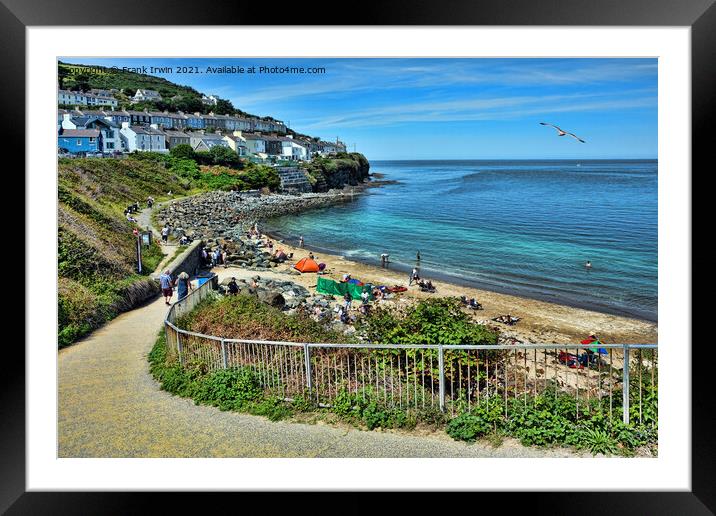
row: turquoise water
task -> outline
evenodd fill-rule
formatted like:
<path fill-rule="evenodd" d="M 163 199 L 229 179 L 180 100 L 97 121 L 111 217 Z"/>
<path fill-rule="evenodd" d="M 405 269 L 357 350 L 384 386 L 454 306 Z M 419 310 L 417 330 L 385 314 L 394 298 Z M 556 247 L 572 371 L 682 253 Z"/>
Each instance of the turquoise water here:
<path fill-rule="evenodd" d="M 303 215 L 280 217 L 267 222 L 269 229 L 292 240 L 303 234 L 307 247 L 339 253 L 356 260 L 379 264 L 381 253 L 390 253 L 390 267 L 405 271 L 415 265 L 416 251 L 420 251 L 422 277 L 448 279 L 468 285 L 607 312 L 657 320 L 657 196 L 658 168 L 656 160 L 592 160 L 551 161 L 372 161 L 371 171 L 385 174 L 385 178 L 400 182 L 372 189 L 349 204 L 314 211 Z M 584 267 L 586 260 L 593 262 L 591 271 Z"/>

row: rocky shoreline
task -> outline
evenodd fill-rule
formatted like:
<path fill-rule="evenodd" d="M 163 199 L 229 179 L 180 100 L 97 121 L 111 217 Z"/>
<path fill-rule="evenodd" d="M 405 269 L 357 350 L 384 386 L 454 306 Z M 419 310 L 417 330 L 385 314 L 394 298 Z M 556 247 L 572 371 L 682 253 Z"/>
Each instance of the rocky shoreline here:
<path fill-rule="evenodd" d="M 185 234 L 192 239 L 237 238 L 248 231 L 253 224 L 272 217 L 291 214 L 351 201 L 355 192 L 349 188 L 342 190 L 332 190 L 326 193 L 310 193 L 295 195 L 282 194 L 250 195 L 240 192 L 231 192 L 217 191 L 175 201 L 157 210 L 156 220 L 159 227 L 169 226 L 175 235 Z M 364 188 L 354 187 L 359 193 Z"/>

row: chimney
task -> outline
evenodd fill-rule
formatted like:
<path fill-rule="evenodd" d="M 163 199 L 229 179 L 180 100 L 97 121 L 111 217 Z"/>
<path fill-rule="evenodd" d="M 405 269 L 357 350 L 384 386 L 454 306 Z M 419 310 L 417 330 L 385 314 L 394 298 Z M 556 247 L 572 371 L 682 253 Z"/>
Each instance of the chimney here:
<path fill-rule="evenodd" d="M 123 121 L 121 127 L 122 125 L 122 129 L 128 129 L 129 127 L 129 122 Z"/>
<path fill-rule="evenodd" d="M 156 124 L 150 124 L 150 128 L 157 129 L 158 129 L 158 125 Z"/>
<path fill-rule="evenodd" d="M 234 130 L 236 131 L 233 131 L 233 135 L 238 137 L 242 137 L 242 131 L 238 130 Z"/>

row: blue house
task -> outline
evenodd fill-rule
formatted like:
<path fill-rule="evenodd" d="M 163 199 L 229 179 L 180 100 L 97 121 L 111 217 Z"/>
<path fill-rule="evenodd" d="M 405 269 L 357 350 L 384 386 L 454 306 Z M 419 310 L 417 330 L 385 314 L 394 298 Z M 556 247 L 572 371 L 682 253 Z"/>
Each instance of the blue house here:
<path fill-rule="evenodd" d="M 96 129 L 63 129 L 58 135 L 58 149 L 63 149 L 68 152 L 75 154 L 80 154 L 98 152 L 100 148 L 99 143 L 100 131 Z"/>

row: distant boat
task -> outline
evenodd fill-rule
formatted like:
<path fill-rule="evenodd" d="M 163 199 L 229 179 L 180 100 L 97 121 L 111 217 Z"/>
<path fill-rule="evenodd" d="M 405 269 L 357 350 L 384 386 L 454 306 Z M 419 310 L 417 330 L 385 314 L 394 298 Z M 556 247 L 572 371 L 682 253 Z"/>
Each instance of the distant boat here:
<path fill-rule="evenodd" d="M 581 163 L 577 163 L 576 165 L 577 167 L 581 167 Z"/>

